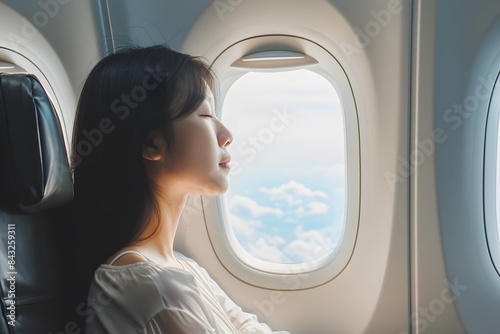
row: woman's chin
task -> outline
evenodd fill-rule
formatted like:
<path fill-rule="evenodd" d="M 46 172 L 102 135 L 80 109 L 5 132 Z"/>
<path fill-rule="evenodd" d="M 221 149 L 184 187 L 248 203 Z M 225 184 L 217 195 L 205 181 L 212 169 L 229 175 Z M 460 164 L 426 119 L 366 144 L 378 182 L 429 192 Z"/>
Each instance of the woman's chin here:
<path fill-rule="evenodd" d="M 216 180 L 212 180 L 208 182 L 207 182 L 202 186 L 198 192 L 199 195 L 206 195 L 213 196 L 220 195 L 224 193 L 228 190 L 229 184 L 227 177 L 225 178 Z"/>

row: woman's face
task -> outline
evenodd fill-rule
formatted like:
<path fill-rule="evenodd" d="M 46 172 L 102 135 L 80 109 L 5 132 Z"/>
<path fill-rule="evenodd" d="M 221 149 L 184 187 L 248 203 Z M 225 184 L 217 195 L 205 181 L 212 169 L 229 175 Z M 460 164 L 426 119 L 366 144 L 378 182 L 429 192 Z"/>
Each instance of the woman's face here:
<path fill-rule="evenodd" d="M 219 194 L 227 190 L 228 184 L 227 176 L 230 169 L 229 164 L 230 156 L 225 148 L 232 142 L 232 134 L 215 116 L 213 96 L 210 92 L 203 103 L 193 112 L 187 116 L 173 121 L 173 137 L 174 141 L 172 147 L 165 157 L 165 162 L 168 177 L 174 177 L 177 184 L 181 185 L 190 194 L 199 194 L 214 195 Z"/>

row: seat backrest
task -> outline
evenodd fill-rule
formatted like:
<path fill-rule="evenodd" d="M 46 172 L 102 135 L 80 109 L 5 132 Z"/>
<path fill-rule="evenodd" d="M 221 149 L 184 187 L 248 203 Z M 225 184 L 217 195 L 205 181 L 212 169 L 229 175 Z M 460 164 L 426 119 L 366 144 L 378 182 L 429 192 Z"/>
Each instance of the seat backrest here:
<path fill-rule="evenodd" d="M 1 298 L 0 333 L 55 333 L 64 327 L 65 318 L 62 305 L 64 268 L 61 267 L 63 253 L 59 247 L 57 239 L 64 219 L 64 208 L 73 198 L 72 180 L 61 125 L 51 102 L 37 78 L 28 74 L 0 74 L 0 287 Z"/>

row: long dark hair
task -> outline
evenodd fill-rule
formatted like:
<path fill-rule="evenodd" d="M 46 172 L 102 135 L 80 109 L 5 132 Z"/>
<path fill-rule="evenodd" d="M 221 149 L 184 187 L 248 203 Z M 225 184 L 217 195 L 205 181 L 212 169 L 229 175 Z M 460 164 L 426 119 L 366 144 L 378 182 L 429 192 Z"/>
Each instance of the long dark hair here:
<path fill-rule="evenodd" d="M 168 147 L 174 144 L 171 129 L 173 120 L 186 116 L 195 110 L 205 99 L 208 87 L 214 91 L 214 78 L 209 67 L 198 58 L 176 52 L 162 45 L 145 48 L 134 48 L 123 50 L 105 57 L 91 71 L 85 83 L 79 100 L 74 129 L 72 150 L 75 196 L 73 206 L 75 217 L 74 235 L 77 249 L 77 275 L 80 279 L 80 287 L 84 289 L 84 296 L 93 273 L 98 266 L 114 253 L 128 244 L 144 230 L 146 223 L 154 220 L 159 204 L 154 202 L 153 185 L 148 179 L 143 162 L 143 146 L 148 135 L 153 131 L 162 131 Z"/>

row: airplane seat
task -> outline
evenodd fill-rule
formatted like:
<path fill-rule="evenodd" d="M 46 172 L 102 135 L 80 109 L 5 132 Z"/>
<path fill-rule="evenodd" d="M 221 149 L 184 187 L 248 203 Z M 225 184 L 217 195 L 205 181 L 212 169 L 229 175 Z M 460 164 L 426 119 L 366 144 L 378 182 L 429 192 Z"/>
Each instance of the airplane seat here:
<path fill-rule="evenodd" d="M 65 327 L 64 308 L 64 268 L 61 264 L 65 255 L 61 248 L 61 227 L 69 222 L 64 218 L 73 195 L 72 179 L 65 146 L 62 129 L 52 103 L 36 77 L 28 74 L 0 74 L 0 280 L 1 300 L 0 333 L 51 333 Z"/>

